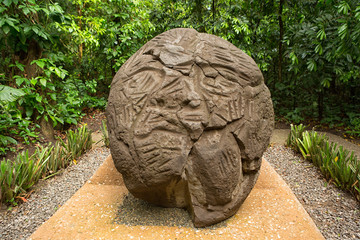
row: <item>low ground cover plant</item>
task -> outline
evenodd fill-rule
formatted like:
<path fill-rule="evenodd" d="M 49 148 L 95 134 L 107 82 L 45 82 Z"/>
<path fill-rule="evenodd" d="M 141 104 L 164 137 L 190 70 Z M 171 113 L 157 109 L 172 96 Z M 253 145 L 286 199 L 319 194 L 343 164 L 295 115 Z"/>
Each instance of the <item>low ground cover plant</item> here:
<path fill-rule="evenodd" d="M 24 151 L 18 154 L 14 160 L 2 160 L 0 164 L 0 202 L 13 205 L 17 205 L 20 199 L 27 201 L 24 197 L 39 180 L 48 178 L 58 174 L 60 170 L 68 166 L 72 162 L 76 162 L 76 158 L 80 156 L 82 153 L 91 148 L 92 143 L 91 132 L 86 125 L 74 131 L 70 130 L 66 133 L 68 137 L 67 141 L 60 140 L 53 145 L 41 146 L 37 148 L 33 155 L 29 155 L 29 151 Z"/>
<path fill-rule="evenodd" d="M 286 143 L 289 147 L 302 154 L 303 157 L 311 162 L 320 169 L 326 179 L 332 182 L 340 188 L 348 190 L 354 194 L 356 198 L 360 201 L 360 162 L 357 158 L 354 153 L 349 151 L 342 146 L 338 146 L 338 144 L 329 141 L 326 136 L 315 131 L 305 131 L 305 127 L 301 124 L 297 126 L 291 125 L 291 130 Z"/>

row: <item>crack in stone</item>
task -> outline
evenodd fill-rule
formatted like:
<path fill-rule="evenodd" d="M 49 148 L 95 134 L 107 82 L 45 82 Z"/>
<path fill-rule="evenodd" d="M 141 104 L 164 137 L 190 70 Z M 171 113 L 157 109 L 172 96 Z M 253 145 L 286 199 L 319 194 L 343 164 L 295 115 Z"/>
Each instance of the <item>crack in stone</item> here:
<path fill-rule="evenodd" d="M 261 72 L 249 57 L 240 51 L 233 54 L 234 48 L 221 38 L 187 29 L 173 29 L 153 39 L 135 54 L 130 61 L 125 63 L 113 80 L 109 101 L 114 103 L 119 108 L 126 108 L 122 105 L 126 100 L 131 108 L 131 113 L 117 113 L 108 106 L 108 114 L 124 114 L 116 119 L 129 118 L 124 126 L 128 133 L 127 137 L 129 142 L 127 146 L 132 159 L 120 158 L 113 161 L 128 161 L 117 165 L 127 167 L 119 170 L 130 176 L 132 190 L 139 197 L 154 203 L 166 206 L 185 202 L 190 208 L 195 226 L 206 226 L 220 221 L 234 214 L 249 193 L 256 180 L 258 163 L 249 161 L 259 161 L 264 147 L 269 139 L 267 135 L 271 134 L 273 113 L 269 91 L 262 91 L 262 82 L 253 87 L 255 77 L 261 77 Z M 139 95 L 136 89 L 143 91 L 147 94 L 138 106 Z M 252 175 L 239 183 L 239 174 Z M 241 169 L 242 174 L 230 168 L 247 165 Z M 118 95 L 117 89 L 122 89 L 123 94 Z M 131 167 L 127 162 L 132 160 L 135 162 Z M 178 177 L 182 181 L 174 182 Z M 175 194 L 184 194 L 187 196 L 179 196 Z M 209 55 L 209 60 L 203 57 Z M 191 201 L 194 196 L 195 202 Z"/>

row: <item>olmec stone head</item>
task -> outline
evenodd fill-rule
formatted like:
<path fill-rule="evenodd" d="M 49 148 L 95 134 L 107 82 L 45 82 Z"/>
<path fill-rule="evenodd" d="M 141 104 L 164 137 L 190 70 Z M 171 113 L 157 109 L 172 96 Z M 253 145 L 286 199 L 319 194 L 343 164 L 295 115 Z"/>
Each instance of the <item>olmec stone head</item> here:
<path fill-rule="evenodd" d="M 216 36 L 198 32 L 192 29 L 173 29 L 157 36 L 146 44 L 123 65 L 114 78 L 111 86 L 107 114 L 111 153 L 116 167 L 122 174 L 127 188 L 134 196 L 164 207 L 184 207 L 189 209 L 195 226 L 200 227 L 217 223 L 233 215 L 248 195 L 256 182 L 260 167 L 262 155 L 268 145 L 273 126 L 273 108 L 268 88 L 264 84 L 263 76 L 255 63 L 250 57 L 230 43 Z"/>

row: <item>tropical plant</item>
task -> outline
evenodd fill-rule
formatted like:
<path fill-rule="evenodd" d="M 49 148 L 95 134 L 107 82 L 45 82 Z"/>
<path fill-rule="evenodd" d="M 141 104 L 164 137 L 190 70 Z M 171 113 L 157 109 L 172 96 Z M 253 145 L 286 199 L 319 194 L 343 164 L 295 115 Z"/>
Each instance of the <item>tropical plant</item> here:
<path fill-rule="evenodd" d="M 304 158 L 310 161 L 321 170 L 327 180 L 333 181 L 336 186 L 350 191 L 355 194 L 356 198 L 360 201 L 360 162 L 355 155 L 354 152 L 350 152 L 341 146 L 339 146 L 335 143 L 330 143 L 325 135 L 318 134 L 316 131 L 306 131 L 300 126 L 292 126 L 288 139 L 287 145 L 300 152 Z"/>
<path fill-rule="evenodd" d="M 91 135 L 86 126 L 84 126 L 74 131 L 68 131 L 69 139 L 66 144 L 62 141 L 56 142 L 54 146 L 51 143 L 46 146 L 41 146 L 37 148 L 33 155 L 29 155 L 28 150 L 19 153 L 14 160 L 2 160 L 0 163 L 0 182 L 1 188 L 0 193 L 0 202 L 8 203 L 13 205 L 17 205 L 17 200 L 20 199 L 25 200 L 24 196 L 41 178 L 46 179 L 58 174 L 61 169 L 66 167 L 77 157 L 82 153 L 91 147 Z"/>
<path fill-rule="evenodd" d="M 47 161 L 46 168 L 47 174 L 46 178 L 50 178 L 59 173 L 59 170 L 67 167 L 71 162 L 71 153 L 67 152 L 66 150 L 58 140 L 52 148 L 51 146 L 51 152 L 49 160 Z"/>
<path fill-rule="evenodd" d="M 19 154 L 18 154 L 14 161 L 6 160 L 8 161 L 2 160 L 0 167 L 1 168 L 0 175 L 1 191 L 2 195 L 1 199 L 4 199 L 4 201 L 9 202 L 16 205 L 15 198 L 25 193 L 43 176 L 46 163 L 49 158 L 44 156 L 46 155 L 41 155 L 41 158 L 34 157 L 39 153 L 30 156 L 27 150 Z"/>
<path fill-rule="evenodd" d="M 0 120 L 6 126 L 10 126 L 9 130 L 0 129 L 1 141 L 0 151 L 4 152 L 12 148 L 13 140 L 22 140 L 27 143 L 36 138 L 36 125 L 44 120 L 50 122 L 55 127 L 66 129 L 72 124 L 76 124 L 88 108 L 104 108 L 111 81 L 122 64 L 151 38 L 167 30 L 178 27 L 194 28 L 199 31 L 214 34 L 229 41 L 253 58 L 263 73 L 265 81 L 271 92 L 276 115 L 280 118 L 296 124 L 311 119 L 317 119 L 321 123 L 330 127 L 343 126 L 351 137 L 359 137 L 360 81 L 360 3 L 356 0 L 311 0 L 307 1 L 261 0 L 244 1 L 240 0 L 190 0 L 184 1 L 162 0 L 115 0 L 109 1 L 91 0 L 33 1 L 4 0 L 0 2 L 0 84 L 26 93 L 5 106 L 6 113 L 0 111 Z"/>
<path fill-rule="evenodd" d="M 66 151 L 70 153 L 72 157 L 72 159 L 76 160 L 83 152 L 91 148 L 92 144 L 92 142 L 91 131 L 87 129 L 89 128 L 85 125 L 74 131 L 71 130 L 67 131 L 67 138 L 66 142 L 62 140 L 61 141 L 62 145 L 66 150 Z"/>
<path fill-rule="evenodd" d="M 286 141 L 286 145 L 296 150 L 299 150 L 297 146 L 298 146 L 297 142 L 298 140 L 296 139 L 302 139 L 302 135 L 305 130 L 305 126 L 303 124 L 297 125 L 295 125 L 291 124 L 290 127 L 291 127 L 290 132 Z"/>

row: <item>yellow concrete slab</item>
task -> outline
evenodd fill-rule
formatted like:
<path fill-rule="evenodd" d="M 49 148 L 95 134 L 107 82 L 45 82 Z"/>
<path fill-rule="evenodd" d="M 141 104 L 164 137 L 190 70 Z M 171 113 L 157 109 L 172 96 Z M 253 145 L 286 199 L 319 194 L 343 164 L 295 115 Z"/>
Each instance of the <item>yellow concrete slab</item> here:
<path fill-rule="evenodd" d="M 225 221 L 227 226 L 211 229 L 171 226 L 130 226 L 113 222 L 118 213 L 118 208 L 122 205 L 123 197 L 128 193 L 121 176 L 116 170 L 110 155 L 91 179 L 46 222 L 33 233 L 30 239 L 136 239 L 154 239 L 158 240 L 167 239 L 324 239 L 312 220 L 286 184 L 265 159 L 263 162 L 259 178 L 254 188 L 235 216 Z"/>

